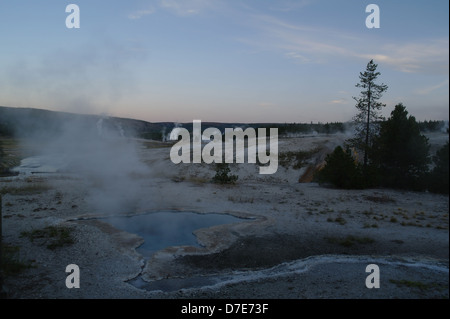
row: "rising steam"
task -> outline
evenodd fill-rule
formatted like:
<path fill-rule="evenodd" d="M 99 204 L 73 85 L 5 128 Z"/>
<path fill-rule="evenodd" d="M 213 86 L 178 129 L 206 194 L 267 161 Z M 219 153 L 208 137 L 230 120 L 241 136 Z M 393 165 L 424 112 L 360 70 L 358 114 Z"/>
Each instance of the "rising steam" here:
<path fill-rule="evenodd" d="M 31 170 L 37 170 L 41 173 L 52 172 L 59 172 L 69 174 L 86 180 L 88 187 L 86 191 L 87 195 L 85 199 L 89 207 L 96 213 L 113 213 L 126 212 L 136 209 L 142 196 L 139 185 L 139 180 L 148 176 L 150 172 L 149 167 L 141 162 L 138 155 L 139 145 L 135 139 L 126 137 L 121 125 L 111 118 L 105 117 L 89 118 L 81 117 L 64 121 L 57 132 L 52 137 L 45 133 L 45 140 L 39 139 L 39 155 L 35 157 Z M 43 135 L 36 133 L 36 137 Z"/>

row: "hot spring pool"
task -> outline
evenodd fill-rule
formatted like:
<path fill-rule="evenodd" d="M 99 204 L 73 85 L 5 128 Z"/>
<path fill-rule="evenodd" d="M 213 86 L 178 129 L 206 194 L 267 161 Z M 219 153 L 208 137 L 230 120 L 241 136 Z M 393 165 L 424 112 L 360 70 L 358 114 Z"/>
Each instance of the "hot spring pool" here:
<path fill-rule="evenodd" d="M 138 235 L 144 239 L 144 243 L 136 250 L 146 258 L 148 258 L 153 254 L 159 250 L 173 246 L 189 246 L 200 247 L 193 232 L 199 229 L 219 225 L 240 222 L 245 220 L 226 214 L 213 214 L 215 213 L 202 214 L 191 212 L 182 212 L 163 211 L 140 215 L 115 217 L 108 218 L 106 222 L 121 230 Z"/>

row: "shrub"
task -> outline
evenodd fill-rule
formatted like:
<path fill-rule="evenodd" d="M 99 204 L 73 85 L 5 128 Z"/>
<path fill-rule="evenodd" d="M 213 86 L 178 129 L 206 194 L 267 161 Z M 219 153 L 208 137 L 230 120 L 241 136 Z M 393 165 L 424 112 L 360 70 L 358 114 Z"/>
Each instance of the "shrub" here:
<path fill-rule="evenodd" d="M 351 189 L 359 189 L 364 187 L 362 170 L 359 164 L 354 159 L 348 149 L 345 152 L 342 147 L 338 145 L 333 152 L 325 157 L 326 164 L 322 170 L 317 173 L 316 180 L 320 183 L 329 183 L 338 188 Z"/>
<path fill-rule="evenodd" d="M 238 176 L 236 175 L 230 175 L 230 171 L 229 164 L 227 163 L 217 163 L 216 166 L 216 173 L 214 177 L 213 176 L 213 181 L 214 183 L 223 184 L 233 184 L 238 180 Z"/>

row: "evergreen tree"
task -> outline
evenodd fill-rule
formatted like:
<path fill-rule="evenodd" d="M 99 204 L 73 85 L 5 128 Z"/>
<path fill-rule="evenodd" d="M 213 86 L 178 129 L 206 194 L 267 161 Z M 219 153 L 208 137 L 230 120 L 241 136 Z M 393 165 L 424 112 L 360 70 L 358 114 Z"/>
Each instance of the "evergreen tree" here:
<path fill-rule="evenodd" d="M 338 188 L 351 189 L 358 189 L 364 187 L 360 165 L 356 161 L 351 154 L 350 149 L 344 150 L 341 146 L 337 146 L 332 153 L 328 154 L 325 160 L 326 164 L 317 174 L 315 178 L 320 184 L 325 183 L 329 183 Z"/>
<path fill-rule="evenodd" d="M 378 102 L 388 87 L 383 84 L 376 84 L 375 82 L 380 74 L 381 73 L 376 71 L 378 65 L 371 60 L 367 65 L 365 72 L 361 72 L 359 77 L 361 82 L 355 86 L 363 89 L 361 92 L 359 97 L 352 97 L 357 102 L 356 107 L 359 112 L 354 118 L 356 132 L 356 136 L 349 140 L 350 145 L 361 151 L 364 155 L 364 170 L 367 170 L 367 166 L 369 161 L 369 153 L 374 137 L 378 132 L 378 122 L 384 119 L 380 114 L 380 109 L 386 105 Z"/>
<path fill-rule="evenodd" d="M 405 106 L 400 103 L 393 110 L 389 119 L 382 123 L 379 136 L 375 139 L 371 157 L 379 171 L 382 186 L 398 188 L 419 190 L 425 188 L 425 176 L 428 171 L 428 164 L 430 164 L 428 139 L 422 135 L 418 124 L 413 116 L 409 116 Z"/>
<path fill-rule="evenodd" d="M 434 161 L 435 166 L 429 177 L 428 184 L 429 184 L 428 189 L 432 192 L 445 194 L 449 194 L 449 142 L 447 142 L 442 148 L 438 150 L 433 158 L 433 163 Z"/>

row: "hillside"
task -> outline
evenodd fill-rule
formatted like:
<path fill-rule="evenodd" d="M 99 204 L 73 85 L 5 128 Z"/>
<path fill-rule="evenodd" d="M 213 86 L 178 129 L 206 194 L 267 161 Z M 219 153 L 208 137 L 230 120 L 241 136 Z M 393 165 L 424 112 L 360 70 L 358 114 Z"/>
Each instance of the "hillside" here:
<path fill-rule="evenodd" d="M 17 108 L 0 106 L 0 136 L 18 137 L 19 138 L 36 137 L 47 138 L 60 134 L 66 129 L 68 124 L 76 123 L 81 124 L 87 128 L 95 128 L 100 120 L 103 127 L 127 137 L 134 137 L 157 140 L 163 140 L 175 126 L 182 126 L 192 132 L 192 122 L 188 123 L 182 123 L 162 122 L 152 123 L 140 120 L 105 116 L 99 115 L 85 115 L 31 108 Z M 344 127 L 342 123 L 331 124 L 269 124 L 267 123 L 261 124 L 202 122 L 202 129 L 209 127 L 214 127 L 224 132 L 226 127 L 241 127 L 245 129 L 247 127 L 277 127 L 281 136 L 293 133 L 308 133 L 319 132 L 330 133 L 338 131 L 343 131 Z"/>
<path fill-rule="evenodd" d="M 100 120 L 102 120 L 102 125 L 118 131 L 125 136 L 134 137 L 161 138 L 161 133 L 165 128 L 174 127 L 173 123 L 151 123 L 139 120 L 105 116 L 97 115 L 85 115 L 63 112 L 59 112 L 40 109 L 28 108 L 17 108 L 0 106 L 0 135 L 6 136 L 25 137 L 46 137 L 61 133 L 67 123 L 77 122 L 89 126 L 95 127 Z"/>

